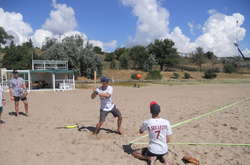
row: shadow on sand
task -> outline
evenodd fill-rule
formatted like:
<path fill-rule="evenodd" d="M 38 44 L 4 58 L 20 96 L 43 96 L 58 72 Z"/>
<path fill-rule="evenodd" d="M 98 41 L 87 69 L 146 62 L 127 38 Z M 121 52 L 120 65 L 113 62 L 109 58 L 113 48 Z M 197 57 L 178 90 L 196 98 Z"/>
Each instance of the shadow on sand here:
<path fill-rule="evenodd" d="M 126 144 L 128 145 L 124 145 L 122 146 L 125 153 L 130 154 L 131 154 L 136 150 L 133 150 L 131 146 L 133 145 L 131 144 Z"/>
<path fill-rule="evenodd" d="M 82 126 L 78 128 L 78 132 L 79 131 L 87 130 L 93 133 L 95 132 L 96 128 L 92 126 Z M 101 128 L 100 131 L 104 131 L 109 134 L 111 133 L 115 134 L 119 134 L 120 136 L 120 133 L 116 131 L 109 129 L 105 128 Z"/>
<path fill-rule="evenodd" d="M 9 112 L 9 115 L 12 116 L 17 116 L 17 113 L 15 112 Z M 23 112 L 19 112 L 19 115 L 26 116 L 28 115 Z"/>

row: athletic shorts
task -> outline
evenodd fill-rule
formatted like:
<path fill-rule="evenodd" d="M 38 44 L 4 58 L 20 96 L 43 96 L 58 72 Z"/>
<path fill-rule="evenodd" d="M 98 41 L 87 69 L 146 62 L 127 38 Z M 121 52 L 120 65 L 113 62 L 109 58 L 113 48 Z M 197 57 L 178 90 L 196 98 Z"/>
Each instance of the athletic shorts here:
<path fill-rule="evenodd" d="M 148 148 L 147 149 L 146 147 L 142 149 L 142 155 L 146 156 L 155 157 L 153 156 L 157 157 L 157 159 L 161 158 L 162 157 L 168 153 L 162 154 L 155 154 L 149 151 Z"/>
<path fill-rule="evenodd" d="M 27 97 L 22 97 L 14 96 L 14 100 L 15 102 L 19 102 L 21 100 L 22 101 L 26 101 L 27 99 Z"/>
<path fill-rule="evenodd" d="M 0 113 L 3 112 L 3 107 L 0 107 Z"/>
<path fill-rule="evenodd" d="M 115 117 L 121 117 L 121 113 L 120 112 L 116 107 L 115 104 L 113 108 L 111 111 L 106 111 L 100 110 L 100 122 L 104 122 L 108 114 L 109 113 L 113 113 L 111 114 Z"/>

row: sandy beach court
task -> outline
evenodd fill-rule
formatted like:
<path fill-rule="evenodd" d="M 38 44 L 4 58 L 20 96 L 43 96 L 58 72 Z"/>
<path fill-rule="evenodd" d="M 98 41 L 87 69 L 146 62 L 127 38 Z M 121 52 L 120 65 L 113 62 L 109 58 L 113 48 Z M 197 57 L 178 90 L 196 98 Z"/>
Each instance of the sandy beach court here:
<path fill-rule="evenodd" d="M 113 100 L 123 114 L 123 135 L 114 134 L 113 130 L 116 130 L 116 121 L 110 114 L 100 133 L 97 137 L 91 134 L 91 130 L 93 130 L 99 118 L 99 99 L 91 100 L 90 98 L 91 90 L 86 89 L 63 92 L 31 92 L 28 97 L 30 106 L 30 117 L 21 116 L 17 117 L 8 114 L 14 111 L 14 104 L 10 102 L 8 97 L 7 105 L 4 109 L 3 118 L 7 123 L 0 125 L 0 165 L 7 165 L 100 165 L 145 165 L 145 162 L 135 159 L 131 155 L 124 151 L 128 142 L 138 137 L 138 128 L 144 120 L 150 118 L 149 107 L 149 102 L 153 100 L 157 101 L 161 106 L 162 111 L 161 116 L 169 120 L 172 124 L 201 115 L 224 105 L 235 102 L 250 96 L 250 84 L 209 84 L 205 85 L 180 85 L 176 86 L 158 85 L 151 85 L 140 88 L 124 87 L 114 87 Z M 173 129 L 173 138 L 174 142 L 215 143 L 250 143 L 250 100 L 249 100 L 238 105 L 204 118 L 192 122 Z M 175 154 L 175 159 L 180 159 L 182 155 L 189 154 L 200 160 L 201 165 L 249 165 L 250 157 L 250 147 L 200 146 L 172 145 L 168 148 Z M 79 131 L 75 128 L 69 129 L 56 129 L 56 127 L 75 124 L 76 122 L 87 128 Z M 145 145 L 133 145 L 132 148 L 147 146 Z M 146 137 L 138 142 L 148 142 Z M 23 112 L 23 106 L 21 103 L 21 109 Z"/>

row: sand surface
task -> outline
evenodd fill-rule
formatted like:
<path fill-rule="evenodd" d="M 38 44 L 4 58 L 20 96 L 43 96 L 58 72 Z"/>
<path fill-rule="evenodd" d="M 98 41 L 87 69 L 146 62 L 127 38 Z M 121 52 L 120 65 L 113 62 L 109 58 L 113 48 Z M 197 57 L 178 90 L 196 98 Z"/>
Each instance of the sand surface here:
<path fill-rule="evenodd" d="M 110 114 L 102 128 L 104 128 L 97 137 L 92 135 L 90 130 L 92 130 L 99 118 L 99 99 L 91 100 L 90 97 L 91 90 L 79 90 L 64 92 L 32 92 L 29 94 L 30 112 L 30 116 L 26 117 L 22 116 L 18 117 L 11 116 L 7 113 L 14 111 L 14 105 L 8 101 L 4 111 L 3 118 L 7 123 L 0 126 L 0 164 L 5 165 L 106 165 L 143 165 L 147 163 L 137 160 L 127 153 L 127 149 L 124 145 L 139 136 L 137 132 L 139 127 L 144 120 L 150 118 L 148 107 L 149 102 L 154 100 L 160 103 L 162 110 L 161 116 L 167 119 L 173 124 L 208 112 L 226 104 L 232 103 L 246 97 L 250 96 L 250 84 L 217 84 L 215 85 L 198 85 L 166 86 L 154 85 L 141 88 L 123 87 L 114 87 L 114 91 L 113 100 L 122 112 L 123 118 L 123 135 L 119 135 L 112 132 L 112 130 L 116 130 L 116 120 Z M 227 110 L 173 129 L 174 133 L 173 138 L 174 142 L 200 142 L 223 143 L 250 143 L 250 100 Z M 250 159 L 250 147 L 231 147 L 209 146 L 176 146 L 169 146 L 171 151 L 175 154 L 174 158 L 179 159 L 185 154 L 189 154 L 200 160 L 202 165 L 249 165 Z M 81 131 L 74 129 L 56 129 L 56 127 L 78 123 L 88 128 Z M 147 137 L 139 141 L 142 142 L 147 142 Z M 143 147 L 143 145 L 134 145 L 131 147 Z M 23 112 L 23 105 L 21 109 Z"/>

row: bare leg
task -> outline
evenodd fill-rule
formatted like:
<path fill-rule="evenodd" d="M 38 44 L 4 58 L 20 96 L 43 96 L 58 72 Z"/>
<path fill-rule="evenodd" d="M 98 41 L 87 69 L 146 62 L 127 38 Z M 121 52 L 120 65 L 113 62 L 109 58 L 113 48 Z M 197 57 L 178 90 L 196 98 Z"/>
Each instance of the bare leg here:
<path fill-rule="evenodd" d="M 119 118 L 118 116 L 117 123 L 117 132 L 121 134 L 122 134 L 121 129 L 122 119 L 121 115 Z"/>
<path fill-rule="evenodd" d="M 25 101 L 23 101 L 26 115 L 28 115 L 28 103 L 26 99 Z"/>
<path fill-rule="evenodd" d="M 19 101 L 15 101 L 15 106 L 16 116 L 19 116 Z"/>
<path fill-rule="evenodd" d="M 154 165 L 156 160 L 156 157 L 154 156 L 152 157 L 148 157 L 149 165 Z"/>
<path fill-rule="evenodd" d="M 99 133 L 100 129 L 103 124 L 103 122 L 98 122 L 100 123 L 97 123 L 95 131 L 93 134 L 97 135 Z"/>
<path fill-rule="evenodd" d="M 131 154 L 136 158 L 142 160 L 146 160 L 147 162 L 148 158 L 141 153 L 141 150 L 136 150 L 138 151 L 135 151 Z"/>

